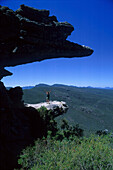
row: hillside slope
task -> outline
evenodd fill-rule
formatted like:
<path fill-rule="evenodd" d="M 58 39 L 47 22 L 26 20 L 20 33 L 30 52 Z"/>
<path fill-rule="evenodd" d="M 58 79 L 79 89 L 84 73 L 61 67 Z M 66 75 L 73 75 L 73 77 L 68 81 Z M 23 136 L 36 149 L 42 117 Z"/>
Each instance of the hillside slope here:
<path fill-rule="evenodd" d="M 31 89 L 24 89 L 24 94 L 23 99 L 25 103 L 35 103 L 44 102 L 46 98 L 46 91 L 51 91 L 51 100 L 65 101 L 68 104 L 69 108 L 68 112 L 64 115 L 58 118 L 61 119 L 61 117 L 66 117 L 70 123 L 71 124 L 76 124 L 78 123 L 81 127 L 87 131 L 95 131 L 103 129 L 107 129 L 111 131 L 113 130 L 113 90 L 104 89 L 88 88 L 80 88 L 72 86 L 60 85 L 56 85 L 50 86 L 46 85 L 40 86 L 42 85 L 38 85 Z"/>

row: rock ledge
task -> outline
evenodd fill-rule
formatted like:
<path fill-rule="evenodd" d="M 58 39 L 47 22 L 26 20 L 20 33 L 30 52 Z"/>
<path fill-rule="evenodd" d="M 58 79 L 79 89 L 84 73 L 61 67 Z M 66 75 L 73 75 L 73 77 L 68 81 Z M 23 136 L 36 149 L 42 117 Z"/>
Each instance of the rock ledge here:
<path fill-rule="evenodd" d="M 68 104 L 67 106 L 66 102 L 62 101 L 49 101 L 51 102 L 46 102 L 35 104 L 25 104 L 27 108 L 28 107 L 32 107 L 36 109 L 41 109 L 39 108 L 44 107 L 48 110 L 50 110 L 54 113 L 54 117 L 56 117 L 63 114 L 64 113 L 66 113 L 68 109 Z"/>
<path fill-rule="evenodd" d="M 54 16 L 49 16 L 49 11 L 47 10 L 39 10 L 25 5 L 21 5 L 19 9 L 15 11 L 12 10 L 7 7 L 1 6 L 0 7 L 0 68 L 4 74 L 2 74 L 0 78 L 4 76 L 11 75 L 11 73 L 4 71 L 4 67 L 9 66 L 14 66 L 33 62 L 37 61 L 41 61 L 47 59 L 65 57 L 65 58 L 80 57 L 92 55 L 93 51 L 91 48 L 68 41 L 67 38 L 71 34 L 74 29 L 74 28 L 70 23 L 66 22 L 58 22 L 57 18 Z"/>

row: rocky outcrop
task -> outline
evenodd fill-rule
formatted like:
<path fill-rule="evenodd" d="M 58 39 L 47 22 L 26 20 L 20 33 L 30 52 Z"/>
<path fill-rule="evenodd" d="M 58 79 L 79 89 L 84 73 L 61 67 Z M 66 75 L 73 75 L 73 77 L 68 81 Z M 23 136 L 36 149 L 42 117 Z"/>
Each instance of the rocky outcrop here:
<path fill-rule="evenodd" d="M 12 75 L 12 73 L 2 67 L 0 67 L 0 81 L 3 77 Z"/>
<path fill-rule="evenodd" d="M 16 66 L 16 65 L 28 63 L 36 61 L 41 61 L 47 59 L 63 57 L 69 57 L 67 58 L 75 57 L 79 57 L 91 55 L 94 52 L 91 48 L 74 43 L 66 40 L 66 39 L 71 33 L 74 29 L 74 27 L 70 24 L 66 22 L 58 22 L 57 18 L 54 16 L 49 16 L 49 11 L 47 10 L 40 10 L 23 5 L 21 5 L 19 9 L 15 12 L 7 7 L 0 7 L 0 62 L 0 68 L 2 68 L 6 66 Z M 6 75 L 10 75 L 9 73 Z"/>
<path fill-rule="evenodd" d="M 41 109 L 39 108 L 44 107 L 48 110 L 52 111 L 54 115 L 53 114 L 54 118 L 60 115 L 62 115 L 62 114 L 67 112 L 68 108 L 67 104 L 65 103 L 67 102 L 61 101 L 62 102 L 58 101 L 50 101 L 48 102 L 41 103 L 35 104 L 26 104 L 26 107 L 32 107 L 36 109 Z"/>
<path fill-rule="evenodd" d="M 0 6 L 0 80 L 4 77 L 13 74 L 3 68 L 9 66 L 14 66 L 18 65 L 32 62 L 37 61 L 41 61 L 47 59 L 63 57 L 69 58 L 74 57 L 80 57 L 92 55 L 93 51 L 91 48 L 74 43 L 66 40 L 71 33 L 74 29 L 72 25 L 66 22 L 59 22 L 55 16 L 49 16 L 49 10 L 39 10 L 23 5 L 16 11 L 11 10 L 7 7 Z M 18 156 L 23 148 L 33 143 L 36 138 L 41 138 L 46 135 L 47 131 L 45 124 L 43 124 L 43 121 L 38 112 L 34 107 L 26 107 L 22 101 L 22 97 L 23 93 L 21 87 L 12 88 L 8 91 L 4 86 L 2 82 L 0 81 L 0 152 L 1 156 L 0 161 L 0 169 L 5 170 L 11 170 L 17 167 L 17 162 Z M 47 109 L 54 109 L 54 117 L 60 115 L 66 111 L 67 107 L 65 103 L 51 102 L 49 104 L 45 103 L 41 104 L 47 107 Z"/>
<path fill-rule="evenodd" d="M 15 168 L 19 168 L 17 161 L 21 151 L 26 147 L 30 145 L 38 138 L 42 138 L 42 137 L 47 135 L 47 130 L 46 125 L 44 121 L 40 115 L 39 111 L 37 111 L 37 108 L 41 108 L 41 106 L 45 106 L 47 109 L 52 111 L 52 114 L 54 114 L 54 118 L 60 115 L 61 115 L 67 111 L 68 107 L 65 102 L 57 102 L 59 101 L 54 102 L 32 105 L 27 105 L 30 107 L 26 107 L 26 105 L 22 100 L 22 98 L 23 92 L 21 87 L 17 87 L 6 90 L 6 89 L 1 81 L 0 84 L 0 169 L 3 170 L 11 170 Z"/>

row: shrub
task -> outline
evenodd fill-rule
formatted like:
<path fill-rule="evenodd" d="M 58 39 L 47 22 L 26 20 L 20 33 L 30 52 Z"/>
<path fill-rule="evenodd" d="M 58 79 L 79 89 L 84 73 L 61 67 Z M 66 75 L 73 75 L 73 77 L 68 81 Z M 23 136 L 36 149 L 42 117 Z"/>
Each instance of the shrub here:
<path fill-rule="evenodd" d="M 65 119 L 63 119 L 60 126 L 59 125 L 59 129 L 57 123 L 55 119 L 54 113 L 50 110 L 49 111 L 44 107 L 40 107 L 42 108 L 38 109 L 38 111 L 44 123 L 44 128 L 46 132 L 44 133 L 46 134 L 45 137 L 50 136 L 48 137 L 53 138 L 57 140 L 63 140 L 64 138 L 67 139 L 72 139 L 72 141 L 75 136 L 80 137 L 84 136 L 83 135 L 83 129 L 80 128 L 78 124 L 75 126 L 71 126 L 69 125 L 67 120 Z"/>
<path fill-rule="evenodd" d="M 47 139 L 47 141 L 44 140 L 42 143 L 39 141 L 36 142 L 34 147 L 30 149 L 24 150 L 22 155 L 20 157 L 19 162 L 22 166 L 23 168 L 28 169 L 38 170 L 43 169 L 59 170 L 60 169 L 62 170 L 67 169 L 65 170 L 75 169 L 79 170 L 84 169 L 92 170 L 103 169 L 112 170 L 113 168 L 113 150 L 111 146 L 110 141 L 112 144 L 113 140 L 109 137 L 107 136 L 101 137 L 95 137 L 93 136 L 89 138 L 85 138 L 81 140 L 77 138 L 76 139 L 72 141 L 64 140 L 60 142 L 60 141 L 53 140 Z"/>
<path fill-rule="evenodd" d="M 103 135 L 107 135 L 108 134 L 108 130 L 107 129 L 103 130 L 99 130 L 95 133 L 100 136 Z"/>
<path fill-rule="evenodd" d="M 54 113 L 50 110 L 48 110 L 44 107 L 40 107 L 42 108 L 38 109 L 38 111 L 40 115 L 40 116 L 42 119 L 44 123 L 44 128 L 46 132 L 45 134 L 47 135 L 44 137 L 47 137 L 49 130 L 51 132 L 51 136 L 55 136 L 58 130 L 57 123 L 54 118 Z"/>
<path fill-rule="evenodd" d="M 41 157 L 41 155 L 46 149 L 46 144 L 45 140 L 42 140 L 38 139 L 35 143 L 35 144 L 34 146 L 30 146 L 23 150 L 18 161 L 18 164 L 22 165 L 22 169 L 29 169 L 35 165 L 39 157 Z"/>
<path fill-rule="evenodd" d="M 75 136 L 80 137 L 84 136 L 83 135 L 83 131 L 85 131 L 79 127 L 79 124 L 78 124 L 75 126 L 70 126 L 67 121 L 68 120 L 64 119 L 62 121 L 61 128 L 63 131 L 64 135 L 67 139 L 71 137 L 74 138 Z"/>

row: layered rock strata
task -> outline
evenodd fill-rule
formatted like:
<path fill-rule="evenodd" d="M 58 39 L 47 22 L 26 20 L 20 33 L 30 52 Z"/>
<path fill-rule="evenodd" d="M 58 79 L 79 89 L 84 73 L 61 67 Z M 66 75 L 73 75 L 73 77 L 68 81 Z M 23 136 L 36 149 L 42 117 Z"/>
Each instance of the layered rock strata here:
<path fill-rule="evenodd" d="M 75 28 L 72 25 L 67 22 L 58 22 L 57 18 L 54 16 L 49 16 L 49 11 L 47 10 L 40 10 L 23 5 L 21 5 L 19 9 L 15 11 L 12 10 L 7 7 L 0 6 L 0 68 L 2 68 L 8 66 L 14 66 L 18 65 L 32 62 L 37 61 L 41 61 L 47 59 L 63 57 L 69 58 L 74 57 L 80 57 L 92 55 L 93 51 L 91 48 L 74 43 L 67 40 L 66 41 L 67 38 Z"/>

